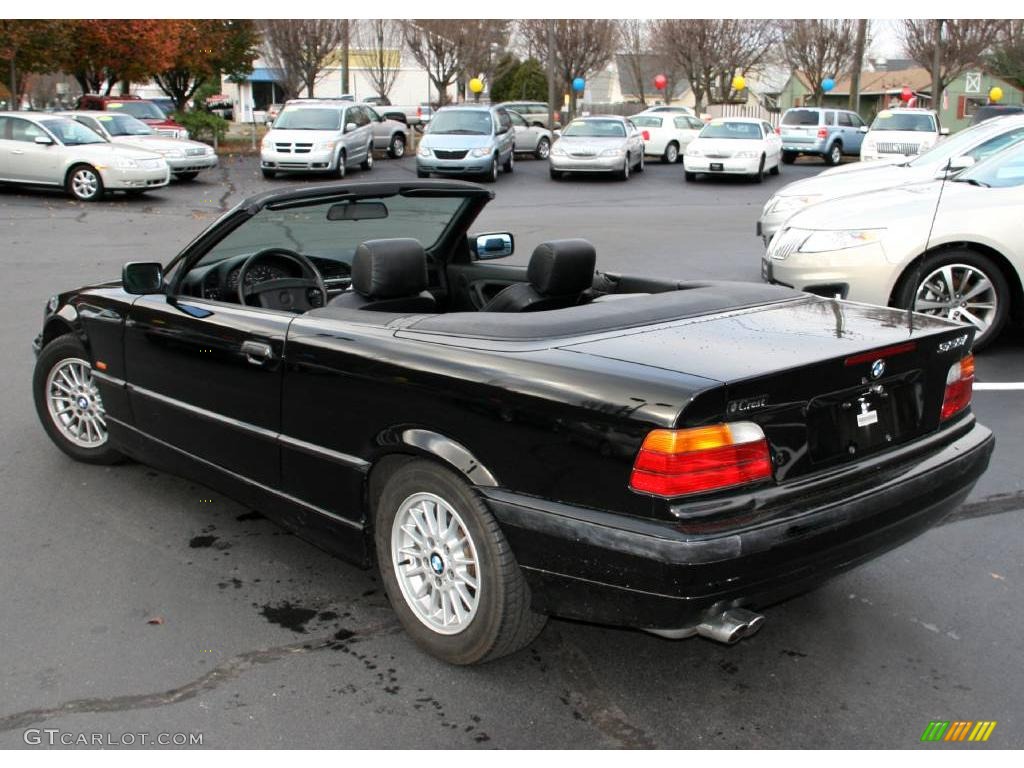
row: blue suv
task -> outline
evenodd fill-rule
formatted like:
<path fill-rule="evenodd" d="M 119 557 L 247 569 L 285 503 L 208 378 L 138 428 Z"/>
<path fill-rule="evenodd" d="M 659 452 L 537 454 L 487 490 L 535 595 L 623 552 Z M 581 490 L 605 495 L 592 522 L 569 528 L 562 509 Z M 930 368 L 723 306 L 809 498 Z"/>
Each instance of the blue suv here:
<path fill-rule="evenodd" d="M 782 161 L 791 165 L 799 155 L 815 155 L 823 158 L 827 165 L 837 165 L 845 154 L 859 157 L 864 134 L 860 130 L 866 124 L 856 112 L 846 110 L 810 107 L 790 108 L 783 115 L 779 130 L 782 141 Z"/>

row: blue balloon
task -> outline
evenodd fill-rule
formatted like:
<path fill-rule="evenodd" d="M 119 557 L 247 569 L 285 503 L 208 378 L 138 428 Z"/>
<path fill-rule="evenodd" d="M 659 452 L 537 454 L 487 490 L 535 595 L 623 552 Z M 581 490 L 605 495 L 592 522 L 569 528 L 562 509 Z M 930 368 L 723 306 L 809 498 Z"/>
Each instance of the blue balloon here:
<path fill-rule="evenodd" d="M 831 78 L 826 78 L 822 81 L 821 85 L 824 92 L 828 92 L 832 90 L 835 86 L 835 81 Z"/>
<path fill-rule="evenodd" d="M 572 82 L 573 89 L 577 92 L 582 92 L 585 88 L 585 80 L 581 77 L 576 77 Z"/>

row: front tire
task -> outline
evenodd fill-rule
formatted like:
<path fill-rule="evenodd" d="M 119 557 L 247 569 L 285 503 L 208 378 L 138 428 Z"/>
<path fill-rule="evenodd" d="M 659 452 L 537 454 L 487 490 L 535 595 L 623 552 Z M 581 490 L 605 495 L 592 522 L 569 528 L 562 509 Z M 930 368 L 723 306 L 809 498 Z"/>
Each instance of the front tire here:
<path fill-rule="evenodd" d="M 758 170 L 754 176 L 754 181 L 758 183 L 763 183 L 765 179 L 765 171 L 766 157 L 762 155 L 759 166 Z"/>
<path fill-rule="evenodd" d="M 76 199 L 85 202 L 94 202 L 103 198 L 104 188 L 101 176 L 95 168 L 89 165 L 79 165 L 74 167 L 69 171 L 66 183 L 67 191 Z"/>
<path fill-rule="evenodd" d="M 687 182 L 692 182 L 696 180 L 697 174 L 694 172 L 684 171 L 684 180 Z"/>
<path fill-rule="evenodd" d="M 338 156 L 337 165 L 335 169 L 335 176 L 339 179 L 345 179 L 347 168 L 347 159 L 346 154 L 343 150 Z"/>
<path fill-rule="evenodd" d="M 175 174 L 175 178 L 180 181 L 184 181 L 186 182 L 194 180 L 198 177 L 199 173 L 195 171 L 190 172 L 184 172 Z"/>
<path fill-rule="evenodd" d="M 549 167 L 549 175 L 552 180 L 558 181 L 562 179 L 563 175 L 561 171 L 558 171 L 553 168 Z"/>
<path fill-rule="evenodd" d="M 416 174 L 418 178 L 423 179 L 430 178 L 430 173 L 425 171 L 417 170 Z"/>
<path fill-rule="evenodd" d="M 93 378 L 88 354 L 82 342 L 72 334 L 65 334 L 47 344 L 40 353 L 33 374 L 33 394 L 37 413 L 47 434 L 59 449 L 75 460 L 95 464 L 114 464 L 124 459 L 123 455 L 110 446 L 103 403 Z"/>
<path fill-rule="evenodd" d="M 492 183 L 496 182 L 498 175 L 498 171 L 499 165 L 498 156 L 494 155 L 492 158 L 492 162 L 488 172 L 484 175 L 483 179 L 485 182 Z"/>
<path fill-rule="evenodd" d="M 514 162 L 515 150 L 513 146 L 512 152 L 511 150 L 508 158 L 502 167 L 503 172 L 508 173 L 514 172 Z"/>
<path fill-rule="evenodd" d="M 631 169 L 631 160 L 627 152 L 624 163 L 623 167 L 618 173 L 618 178 L 623 181 L 628 181 L 630 177 Z"/>
<path fill-rule="evenodd" d="M 976 333 L 973 349 L 982 350 L 996 339 L 1007 321 L 1011 297 L 1008 283 L 1001 269 L 988 256 L 969 249 L 952 249 L 929 256 L 919 268 L 914 264 L 905 272 L 894 297 L 894 304 L 904 309 L 913 305 L 918 312 L 974 325 Z M 915 287 L 914 278 L 919 274 L 921 278 Z"/>
<path fill-rule="evenodd" d="M 387 595 L 405 630 L 423 650 L 449 663 L 464 665 L 488 662 L 527 646 L 543 628 L 547 617 L 531 611 L 529 588 L 500 528 L 481 497 L 457 475 L 434 462 L 416 459 L 401 466 L 385 483 L 375 509 L 375 544 L 378 567 Z"/>
<path fill-rule="evenodd" d="M 271 180 L 276 177 L 276 172 L 272 170 L 266 169 L 261 169 L 261 172 L 264 179 Z"/>

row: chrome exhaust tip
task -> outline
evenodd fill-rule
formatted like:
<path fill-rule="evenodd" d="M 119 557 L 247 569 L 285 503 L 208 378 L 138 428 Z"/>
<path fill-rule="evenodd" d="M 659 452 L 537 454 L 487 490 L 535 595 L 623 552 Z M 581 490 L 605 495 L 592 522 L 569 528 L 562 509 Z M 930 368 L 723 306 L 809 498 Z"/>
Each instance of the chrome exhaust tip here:
<path fill-rule="evenodd" d="M 699 625 L 675 629 L 644 629 L 649 633 L 668 639 L 681 639 L 698 635 L 724 644 L 731 645 L 756 633 L 764 623 L 765 616 L 742 608 L 733 608 L 706 617 Z"/>

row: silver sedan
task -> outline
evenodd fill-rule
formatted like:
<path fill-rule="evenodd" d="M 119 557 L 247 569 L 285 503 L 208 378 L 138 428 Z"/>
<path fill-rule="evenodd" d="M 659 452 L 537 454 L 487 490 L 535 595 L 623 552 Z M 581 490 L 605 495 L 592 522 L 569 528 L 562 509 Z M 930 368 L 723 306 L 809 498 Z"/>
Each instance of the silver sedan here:
<path fill-rule="evenodd" d="M 515 133 L 515 153 L 520 154 L 531 154 L 539 160 L 544 160 L 548 158 L 552 143 L 552 132 L 540 125 L 532 124 L 517 112 L 509 110 L 508 114 Z"/>
<path fill-rule="evenodd" d="M 558 180 L 564 173 L 613 173 L 623 180 L 628 179 L 633 168 L 641 173 L 644 168 L 644 144 L 641 132 L 630 119 L 612 115 L 577 118 L 569 123 L 551 149 L 549 160 L 550 177 Z"/>

